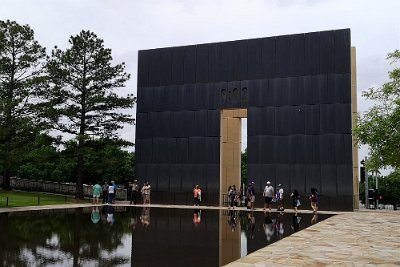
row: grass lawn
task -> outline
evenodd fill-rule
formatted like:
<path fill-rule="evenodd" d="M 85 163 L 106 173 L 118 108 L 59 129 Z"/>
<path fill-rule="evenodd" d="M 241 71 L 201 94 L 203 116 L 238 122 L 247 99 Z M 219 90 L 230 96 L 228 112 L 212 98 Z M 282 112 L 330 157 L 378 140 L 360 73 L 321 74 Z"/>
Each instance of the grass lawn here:
<path fill-rule="evenodd" d="M 7 191 L 0 190 L 0 207 L 7 207 L 7 196 L 8 198 L 8 207 L 19 207 L 28 206 L 47 205 L 51 205 L 73 203 L 79 203 L 73 196 L 69 196 L 55 195 L 36 192 Z M 86 201 L 80 201 L 83 202 L 88 202 Z"/>

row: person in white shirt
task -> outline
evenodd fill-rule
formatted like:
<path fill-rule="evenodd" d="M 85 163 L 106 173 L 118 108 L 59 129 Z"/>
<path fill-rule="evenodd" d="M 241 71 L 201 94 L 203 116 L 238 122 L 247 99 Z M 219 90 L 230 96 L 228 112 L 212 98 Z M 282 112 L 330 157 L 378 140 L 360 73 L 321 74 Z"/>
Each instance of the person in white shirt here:
<path fill-rule="evenodd" d="M 270 181 L 267 181 L 267 186 L 266 184 L 265 188 L 263 192 L 264 200 L 264 210 L 268 207 L 271 212 L 271 204 L 274 194 L 274 189 L 271 185 Z"/>
<path fill-rule="evenodd" d="M 278 204 L 278 208 L 277 211 L 284 211 L 283 199 L 283 195 L 284 191 L 281 184 L 278 185 L 278 190 L 276 198 Z"/>

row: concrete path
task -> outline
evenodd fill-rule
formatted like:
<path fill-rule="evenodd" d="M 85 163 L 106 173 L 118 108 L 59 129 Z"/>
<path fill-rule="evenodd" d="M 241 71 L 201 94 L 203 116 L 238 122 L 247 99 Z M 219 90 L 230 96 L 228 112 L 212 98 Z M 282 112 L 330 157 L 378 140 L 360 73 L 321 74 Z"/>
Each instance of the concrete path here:
<path fill-rule="evenodd" d="M 395 211 L 389 212 L 355 212 L 336 215 L 270 245 L 232 263 L 225 266 L 229 267 L 294 266 L 349 266 L 400 266 L 400 213 Z"/>

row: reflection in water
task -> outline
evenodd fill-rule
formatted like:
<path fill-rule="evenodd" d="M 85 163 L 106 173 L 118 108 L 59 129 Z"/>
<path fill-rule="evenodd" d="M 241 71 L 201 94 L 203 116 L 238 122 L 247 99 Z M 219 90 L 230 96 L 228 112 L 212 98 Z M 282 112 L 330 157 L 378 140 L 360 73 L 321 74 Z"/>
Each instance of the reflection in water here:
<path fill-rule="evenodd" d="M 311 220 L 311 224 L 314 224 L 318 222 L 318 216 L 316 212 L 314 212 L 312 217 Z"/>
<path fill-rule="evenodd" d="M 301 217 L 299 217 L 297 211 L 294 215 L 293 213 L 292 224 L 292 230 L 295 232 L 299 231 L 300 227 L 300 225 Z"/>
<path fill-rule="evenodd" d="M 106 218 L 107 223 L 110 223 L 108 224 L 113 225 L 115 221 L 114 214 L 114 207 L 111 205 L 110 205 L 106 206 L 107 215 Z"/>
<path fill-rule="evenodd" d="M 276 218 L 275 223 L 275 232 L 277 236 L 278 239 L 282 239 L 284 234 L 284 228 L 283 217 L 283 213 L 279 213 Z"/>
<path fill-rule="evenodd" d="M 228 223 L 232 232 L 234 232 L 236 230 L 237 218 L 237 211 L 232 209 L 233 210 L 229 210 Z"/>
<path fill-rule="evenodd" d="M 212 210 L 188 210 L 152 208 L 150 217 L 150 208 L 119 207 L 107 206 L 64 210 L 5 213 L 0 214 L 0 265 L 5 266 L 165 266 L 219 266 L 219 246 L 227 245 L 235 249 L 228 260 L 232 261 L 287 236 L 329 216 L 301 214 L 301 224 L 299 215 L 255 212 L 234 210 L 222 212 L 221 223 L 225 225 L 227 234 L 233 238 L 228 239 L 231 244 L 220 244 L 219 235 L 220 212 Z"/>
<path fill-rule="evenodd" d="M 193 222 L 195 226 L 198 226 L 201 222 L 201 210 L 199 209 L 194 209 L 193 214 Z"/>
<path fill-rule="evenodd" d="M 247 221 L 248 219 L 247 230 L 249 235 L 251 239 L 254 239 L 255 220 L 254 211 L 248 211 L 247 214 Z"/>
<path fill-rule="evenodd" d="M 271 213 L 269 212 L 264 212 L 264 221 L 263 226 L 264 232 L 268 242 L 270 242 L 275 232 L 274 227 L 274 222 L 271 217 Z"/>
<path fill-rule="evenodd" d="M 101 218 L 100 211 L 99 212 L 99 207 L 97 206 L 93 206 L 92 208 L 91 217 L 91 221 L 95 224 L 99 222 Z"/>
<path fill-rule="evenodd" d="M 141 222 L 144 228 L 147 228 L 150 224 L 150 207 L 143 207 L 141 216 L 140 217 Z"/>

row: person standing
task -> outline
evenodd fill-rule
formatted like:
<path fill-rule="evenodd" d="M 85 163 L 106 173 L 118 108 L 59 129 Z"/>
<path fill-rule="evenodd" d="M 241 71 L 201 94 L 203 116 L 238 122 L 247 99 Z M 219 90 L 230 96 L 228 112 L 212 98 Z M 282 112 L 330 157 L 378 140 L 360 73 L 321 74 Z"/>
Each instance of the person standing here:
<path fill-rule="evenodd" d="M 229 207 L 234 208 L 235 199 L 237 194 L 236 190 L 236 186 L 235 185 L 231 185 L 233 186 L 230 186 L 230 188 L 228 192 L 229 202 Z"/>
<path fill-rule="evenodd" d="M 313 188 L 311 188 L 311 193 L 310 198 L 309 196 L 311 202 L 311 206 L 313 210 L 313 213 L 317 213 L 318 209 L 318 193 L 317 189 Z"/>
<path fill-rule="evenodd" d="M 107 181 L 105 181 L 102 187 L 102 192 L 103 196 L 102 194 L 103 200 L 103 204 L 106 204 L 108 201 L 108 189 L 109 185 L 108 185 Z"/>
<path fill-rule="evenodd" d="M 102 191 L 102 187 L 100 186 L 98 182 L 92 187 L 93 197 L 93 204 L 97 204 L 99 203 L 99 199 Z"/>
<path fill-rule="evenodd" d="M 271 185 L 270 181 L 267 181 L 267 185 L 266 185 L 263 193 L 264 199 L 264 210 L 268 207 L 271 212 L 271 204 L 274 194 L 274 189 Z"/>
<path fill-rule="evenodd" d="M 201 198 L 201 190 L 199 186 L 200 185 L 195 185 L 194 189 L 193 190 L 194 202 L 194 206 L 199 206 Z"/>
<path fill-rule="evenodd" d="M 143 199 L 143 204 L 150 204 L 150 200 L 151 188 L 150 184 L 147 182 L 145 182 L 143 186 L 141 191 Z"/>
<path fill-rule="evenodd" d="M 254 210 L 255 198 L 254 182 L 251 182 L 249 185 L 248 189 L 247 190 L 247 197 L 249 202 L 247 203 L 249 203 L 248 208 L 251 208 L 249 209 Z"/>
<path fill-rule="evenodd" d="M 132 203 L 136 205 L 137 203 L 137 196 L 138 194 L 139 186 L 136 179 L 135 179 L 131 185 L 130 183 L 131 192 L 130 201 L 130 205 L 132 205 Z"/>
<path fill-rule="evenodd" d="M 292 206 L 294 209 L 296 213 L 297 211 L 297 207 L 300 206 L 300 197 L 298 192 L 296 189 L 291 193 L 292 202 Z"/>
<path fill-rule="evenodd" d="M 108 204 L 113 204 L 114 202 L 115 191 L 116 187 L 114 181 L 111 181 L 111 185 L 109 185 L 108 190 Z"/>
<path fill-rule="evenodd" d="M 276 200 L 278 204 L 278 208 L 277 211 L 284 211 L 283 198 L 284 191 L 281 184 L 279 184 L 277 189 L 278 189 L 276 197 Z"/>

